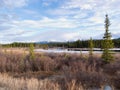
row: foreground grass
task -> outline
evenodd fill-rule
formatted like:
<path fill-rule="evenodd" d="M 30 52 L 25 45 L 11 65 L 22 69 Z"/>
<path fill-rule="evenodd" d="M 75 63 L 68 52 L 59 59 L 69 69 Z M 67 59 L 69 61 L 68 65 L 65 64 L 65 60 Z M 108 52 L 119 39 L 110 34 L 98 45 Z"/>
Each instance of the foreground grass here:
<path fill-rule="evenodd" d="M 61 86 L 57 83 L 52 82 L 48 79 L 43 80 L 39 80 L 35 78 L 29 78 L 31 79 L 25 78 L 15 78 L 8 76 L 10 75 L 4 74 L 0 74 L 0 90 L 2 89 L 3 90 L 61 90 Z M 80 85 L 76 85 L 76 83 L 74 80 L 71 82 L 67 83 L 68 90 L 83 90 L 83 87 Z"/>
<path fill-rule="evenodd" d="M 13 53 L 7 52 L 1 52 L 0 55 L 0 73 L 1 71 L 0 78 L 0 87 L 7 88 L 4 90 L 84 90 L 92 88 L 102 88 L 107 84 L 114 87 L 116 89 L 120 89 L 120 57 L 119 59 L 120 55 L 119 54 L 115 54 L 114 57 L 114 62 L 108 64 L 104 64 L 104 63 L 100 57 L 95 55 L 92 57 L 86 56 L 88 55 L 70 54 L 64 54 L 66 53 L 60 54 L 45 54 L 39 53 L 41 54 L 35 54 L 35 58 L 31 60 L 31 59 L 28 53 L 17 53 L 11 52 Z"/>

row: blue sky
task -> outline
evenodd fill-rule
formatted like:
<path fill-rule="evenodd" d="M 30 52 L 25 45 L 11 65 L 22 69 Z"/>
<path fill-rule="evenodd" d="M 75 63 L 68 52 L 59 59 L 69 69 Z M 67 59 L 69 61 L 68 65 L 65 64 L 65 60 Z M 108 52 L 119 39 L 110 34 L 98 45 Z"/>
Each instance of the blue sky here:
<path fill-rule="evenodd" d="M 25 42 L 46 41 L 71 41 L 79 39 L 82 40 L 88 39 L 91 37 L 95 39 L 99 39 L 103 37 L 104 31 L 104 23 L 105 16 L 106 12 L 109 16 L 110 22 L 111 22 L 110 31 L 112 34 L 113 38 L 117 38 L 120 37 L 120 4 L 119 6 L 120 0 L 0 0 L 0 43 L 21 42 Z"/>

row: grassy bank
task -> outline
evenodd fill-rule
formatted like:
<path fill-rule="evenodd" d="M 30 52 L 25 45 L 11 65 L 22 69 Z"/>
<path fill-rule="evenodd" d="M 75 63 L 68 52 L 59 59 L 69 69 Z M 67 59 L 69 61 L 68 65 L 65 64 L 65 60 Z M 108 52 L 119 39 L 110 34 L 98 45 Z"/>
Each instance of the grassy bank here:
<path fill-rule="evenodd" d="M 31 59 L 28 53 L 17 53 L 11 52 L 13 53 L 7 52 L 1 52 L 0 55 L 0 73 L 1 71 L 0 78 L 0 87 L 7 88 L 12 88 L 9 90 L 26 90 L 25 87 L 28 90 L 80 90 L 94 88 L 103 88 L 104 85 L 108 84 L 112 86 L 116 89 L 120 89 L 120 61 L 119 54 L 115 54 L 114 57 L 114 62 L 108 64 L 104 64 L 99 56 L 93 55 L 93 57 L 89 57 L 88 55 L 76 54 L 64 54 L 66 53 L 58 54 L 54 54 L 52 53 L 50 54 L 36 53 L 34 59 Z M 15 88 L 17 89 L 12 89 Z"/>

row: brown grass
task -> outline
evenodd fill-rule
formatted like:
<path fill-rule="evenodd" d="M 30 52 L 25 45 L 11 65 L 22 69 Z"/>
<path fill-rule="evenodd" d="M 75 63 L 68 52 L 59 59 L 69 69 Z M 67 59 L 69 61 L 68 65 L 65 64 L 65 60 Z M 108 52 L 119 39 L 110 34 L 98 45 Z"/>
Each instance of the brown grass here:
<path fill-rule="evenodd" d="M 18 79 L 8 76 L 10 75 L 4 74 L 0 74 L 0 90 L 61 90 L 61 88 L 59 84 L 57 83 L 51 82 L 49 79 L 39 80 L 35 78 L 28 79 L 26 78 L 27 79 L 21 78 L 16 78 Z M 76 84 L 75 80 L 71 80 L 73 81 L 66 84 L 68 88 L 67 90 L 83 90 L 83 87 L 80 85 L 76 85 Z"/>
<path fill-rule="evenodd" d="M 1 74 L 1 77 L 3 81 L 4 78 L 9 77 L 7 79 L 5 79 L 7 84 L 2 83 L 2 81 L 0 82 L 1 86 L 8 85 L 8 86 L 14 87 L 11 84 L 8 84 L 12 82 L 9 82 L 7 83 L 7 79 L 8 79 L 8 81 L 11 79 L 11 80 L 15 80 L 15 83 L 18 84 L 17 88 L 20 88 L 26 87 L 23 82 L 27 82 L 28 87 L 32 88 L 32 89 L 28 89 L 28 90 L 33 90 L 33 88 L 29 86 L 29 83 L 31 81 L 31 84 L 32 82 L 35 82 L 36 86 L 39 81 L 39 83 L 41 82 L 44 83 L 44 85 L 49 85 L 50 84 L 50 87 L 53 87 L 56 86 L 56 88 L 55 89 L 47 89 L 47 90 L 78 90 L 78 88 L 84 88 L 84 89 L 94 88 L 94 87 L 101 88 L 106 84 L 108 84 L 115 87 L 115 88 L 120 89 L 119 83 L 120 84 L 120 59 L 119 56 L 120 56 L 120 54 L 116 54 L 114 55 L 114 62 L 108 64 L 105 64 L 102 62 L 102 59 L 98 56 L 89 57 L 88 55 L 79 55 L 79 54 L 65 54 L 65 53 L 62 53 L 62 54 L 53 54 L 52 52 L 51 54 L 36 53 L 35 58 L 33 60 L 31 60 L 29 54 L 26 53 L 10 53 L 10 52 L 2 53 L 2 52 L 0 53 L 0 71 L 1 73 L 8 73 L 9 75 L 3 75 Z M 41 86 L 47 88 L 47 86 Z M 19 90 L 19 89 L 14 89 L 14 90 Z M 34 90 L 39 90 L 39 89 L 34 89 Z M 46 82 L 45 80 L 47 80 Z M 42 90 L 41 88 L 40 90 Z M 44 88 L 43 90 L 45 90 Z M 22 85 L 21 82 L 22 82 Z M 15 85 L 15 84 L 12 84 Z M 21 89 L 24 90 L 24 89 Z"/>

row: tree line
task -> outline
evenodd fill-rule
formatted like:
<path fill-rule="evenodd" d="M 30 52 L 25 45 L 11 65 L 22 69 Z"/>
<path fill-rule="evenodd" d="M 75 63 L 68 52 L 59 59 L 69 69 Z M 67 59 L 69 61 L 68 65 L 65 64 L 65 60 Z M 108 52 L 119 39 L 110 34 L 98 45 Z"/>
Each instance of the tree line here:
<path fill-rule="evenodd" d="M 34 47 L 41 48 L 50 48 L 57 47 L 72 48 L 89 48 L 89 40 L 77 40 L 75 41 L 61 42 L 50 42 L 42 44 L 40 43 L 33 43 Z M 27 43 L 13 42 L 15 43 L 7 44 L 2 44 L 3 47 L 29 47 L 31 43 Z M 100 40 L 93 40 L 94 48 L 102 48 L 102 39 Z M 115 49 L 116 48 L 120 48 L 120 38 L 116 39 L 114 39 L 112 40 L 114 44 Z"/>
<path fill-rule="evenodd" d="M 70 48 L 89 48 L 89 40 L 75 40 L 77 41 L 73 41 L 69 42 L 71 41 L 65 42 L 51 42 L 47 43 L 48 47 L 57 47 Z M 102 40 L 93 40 L 94 48 L 102 48 L 102 41 L 104 40 L 100 39 Z M 114 39 L 112 40 L 114 44 L 115 49 L 116 48 L 120 48 L 120 39 Z M 41 45 L 45 45 L 47 44 L 43 44 Z"/>

